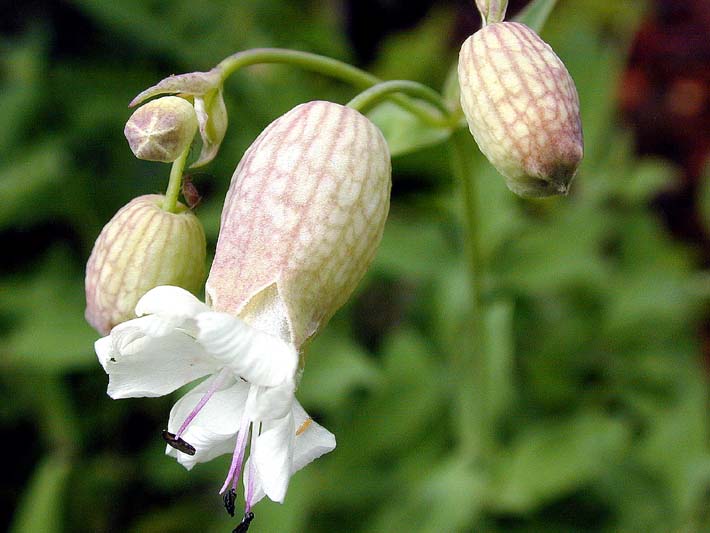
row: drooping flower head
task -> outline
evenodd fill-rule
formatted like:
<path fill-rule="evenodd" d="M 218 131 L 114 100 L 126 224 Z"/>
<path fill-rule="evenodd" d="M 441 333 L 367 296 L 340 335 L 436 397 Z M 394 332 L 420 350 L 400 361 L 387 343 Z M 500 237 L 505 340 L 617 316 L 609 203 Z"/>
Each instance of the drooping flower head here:
<path fill-rule="evenodd" d="M 458 69 L 462 105 L 470 130 L 482 152 L 504 177 L 509 188 L 515 193 L 525 197 L 537 197 L 566 194 L 583 156 L 583 144 L 578 95 L 573 81 L 564 65 L 551 48 L 533 30 L 522 24 L 513 22 L 500 22 L 487 25 L 468 38 L 461 47 Z"/>
<path fill-rule="evenodd" d="M 380 240 L 389 206 L 390 162 L 387 146 L 378 128 L 357 111 L 329 102 L 315 101 L 298 106 L 266 128 L 246 153 L 237 169 L 225 202 L 216 254 L 206 285 L 206 295 L 214 309 L 241 316 L 251 322 L 267 320 L 265 313 L 281 322 L 267 327 L 298 347 L 316 332 L 348 298 L 370 264 Z"/>
<path fill-rule="evenodd" d="M 222 490 L 228 511 L 234 513 L 234 497 L 241 472 L 245 471 L 245 524 L 251 520 L 251 508 L 264 494 L 275 501 L 283 501 L 291 474 L 336 446 L 333 435 L 311 420 L 294 397 L 298 376 L 299 355 L 304 342 L 317 332 L 348 297 L 364 274 L 380 240 L 389 205 L 391 178 L 389 151 L 381 133 L 366 117 L 349 108 L 327 102 L 311 102 L 298 106 L 272 123 L 248 149 L 233 176 L 222 215 L 222 224 L 215 257 L 206 287 L 207 305 L 176 287 L 157 287 L 140 300 L 136 309 L 139 318 L 121 325 L 95 344 L 98 356 L 109 376 L 109 395 L 115 398 L 164 395 L 197 378 L 211 376 L 175 403 L 165 434 L 169 453 L 187 468 L 233 450 L 233 459 Z"/>

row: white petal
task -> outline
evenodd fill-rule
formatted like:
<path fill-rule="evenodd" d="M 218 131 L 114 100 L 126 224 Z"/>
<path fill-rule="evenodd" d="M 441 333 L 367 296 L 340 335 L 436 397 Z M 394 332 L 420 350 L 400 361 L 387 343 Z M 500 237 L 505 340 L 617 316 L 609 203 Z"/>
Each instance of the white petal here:
<path fill-rule="evenodd" d="M 290 413 L 283 418 L 272 422 L 265 422 L 262 426 L 262 431 L 256 440 L 256 449 L 251 451 L 251 457 L 256 467 L 258 478 L 265 493 L 273 501 L 283 503 L 290 479 L 295 436 L 294 417 Z"/>
<path fill-rule="evenodd" d="M 301 432 L 296 436 L 292 468 L 292 473 L 294 473 L 307 465 L 314 460 L 331 451 L 336 447 L 336 441 L 334 435 L 311 419 L 298 401 L 294 401 L 293 414 L 295 422 L 296 432 L 303 428 Z M 306 422 L 310 419 L 310 423 Z"/>
<path fill-rule="evenodd" d="M 108 395 L 115 399 L 146 396 L 151 397 L 165 395 L 194 380 L 217 371 L 218 365 L 208 357 L 204 350 L 193 338 L 181 331 L 175 331 L 163 337 L 156 338 L 144 335 L 142 321 L 152 321 L 152 317 L 144 317 L 122 323 L 114 328 L 109 337 L 111 341 L 110 349 L 106 348 L 107 342 L 102 340 L 97 346 L 99 358 L 105 360 L 105 369 L 109 376 Z"/>
<path fill-rule="evenodd" d="M 292 406 L 294 401 L 295 383 L 289 379 L 280 385 L 275 387 L 260 387 L 256 386 L 256 391 L 251 399 L 247 409 L 253 421 L 262 420 L 270 420 L 282 418 L 291 412 Z"/>
<path fill-rule="evenodd" d="M 189 292 L 184 289 L 173 286 L 158 286 L 147 292 L 138 302 L 135 309 L 136 315 L 140 317 L 147 314 L 158 314 L 170 316 L 192 317 L 196 316 L 199 312 L 209 311 L 209 307 Z"/>
<path fill-rule="evenodd" d="M 260 477 L 258 474 L 254 476 L 252 491 L 253 490 L 251 502 L 252 502 L 252 506 L 259 502 L 266 495 L 261 482 Z M 245 463 L 244 472 L 247 473 L 243 478 L 243 482 L 244 486 L 245 494 L 248 489 L 249 477 L 248 473 L 250 472 L 249 468 L 252 460 L 251 456 Z"/>
<path fill-rule="evenodd" d="M 107 363 L 109 359 L 112 355 L 112 343 L 110 335 L 101 338 L 96 341 L 94 345 L 95 351 L 101 364 L 105 371 L 107 371 Z"/>
<path fill-rule="evenodd" d="M 291 476 L 317 458 L 333 450 L 337 445 L 333 434 L 312 420 L 298 402 L 294 400 L 292 412 L 294 423 L 294 434 L 298 433 L 295 437 L 293 453 L 290 469 Z M 258 475 L 254 484 L 254 494 L 252 504 L 256 503 L 263 498 L 265 494 Z M 306 425 L 307 420 L 311 421 Z"/>
<path fill-rule="evenodd" d="M 208 312 L 199 314 L 196 318 L 198 330 L 197 339 L 211 355 L 218 359 L 234 372 L 235 376 L 242 377 L 250 382 L 260 386 L 273 387 L 293 378 L 298 364 L 298 356 L 294 347 L 280 339 L 251 327 L 243 321 L 225 313 Z"/>
<path fill-rule="evenodd" d="M 229 379 L 210 398 L 190 424 L 181 437 L 195 448 L 197 452 L 192 456 L 177 451 L 170 447 L 166 448 L 168 454 L 175 457 L 184 466 L 189 469 L 197 463 L 206 462 L 220 455 L 233 451 L 236 441 L 236 437 L 250 385 L 239 380 Z M 217 378 L 214 376 L 197 386 L 180 399 L 171 410 L 168 428 L 169 432 L 176 432 Z"/>

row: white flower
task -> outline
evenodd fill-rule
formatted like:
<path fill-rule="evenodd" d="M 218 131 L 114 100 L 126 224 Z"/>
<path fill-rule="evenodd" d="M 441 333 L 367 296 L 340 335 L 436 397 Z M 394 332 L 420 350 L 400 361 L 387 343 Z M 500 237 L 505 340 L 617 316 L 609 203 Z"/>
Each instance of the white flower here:
<path fill-rule="evenodd" d="M 293 396 L 298 379 L 299 351 L 307 340 L 315 336 L 353 291 L 369 265 L 380 241 L 389 205 L 391 168 L 386 141 L 373 123 L 353 109 L 328 102 L 310 102 L 295 108 L 269 125 L 246 152 L 234 174 L 225 203 L 215 256 L 205 288 L 208 306 L 177 287 L 155 287 L 138 302 L 135 319 L 116 326 L 109 336 L 96 342 L 96 351 L 109 377 L 108 394 L 114 398 L 165 395 L 196 379 L 210 376 L 181 399 L 173 408 L 164 438 L 169 444 L 167 452 L 188 468 L 234 449 L 233 460 L 221 491 L 225 496 L 225 506 L 231 515 L 234 510 L 234 494 L 243 468 L 246 506 L 244 519 L 236 531 L 246 531 L 253 516 L 251 506 L 264 496 L 282 503 L 292 474 L 336 446 L 333 435 L 311 420 Z M 197 75 L 196 92 L 205 78 Z"/>
<path fill-rule="evenodd" d="M 258 330 L 230 314 L 215 312 L 188 292 L 177 287 L 162 286 L 151 290 L 140 300 L 136 308 L 137 318 L 116 326 L 110 335 L 98 340 L 95 347 L 100 361 L 109 376 L 108 394 L 115 399 L 130 397 L 161 396 L 204 376 L 210 376 L 180 399 L 172 409 L 165 437 L 169 444 L 166 451 L 187 468 L 234 450 L 233 461 L 221 492 L 226 492 L 228 501 L 231 490 L 236 488 L 250 441 L 250 457 L 244 478 L 247 511 L 265 495 L 274 501 L 283 502 L 291 474 L 335 447 L 335 437 L 309 418 L 294 396 L 298 357 L 295 347 L 277 337 Z"/>

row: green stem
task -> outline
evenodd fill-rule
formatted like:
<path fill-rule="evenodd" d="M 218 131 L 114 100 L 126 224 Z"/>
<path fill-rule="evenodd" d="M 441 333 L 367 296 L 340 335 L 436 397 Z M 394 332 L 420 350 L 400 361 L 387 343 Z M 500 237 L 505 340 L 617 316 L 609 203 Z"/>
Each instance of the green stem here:
<path fill-rule="evenodd" d="M 173 163 L 171 169 L 168 187 L 167 188 L 164 201 L 162 206 L 163 210 L 172 213 L 176 213 L 177 211 L 178 198 L 181 190 L 183 173 L 187 157 L 189 153 L 189 146 Z"/>
<path fill-rule="evenodd" d="M 451 137 L 452 159 L 452 170 L 460 184 L 464 206 L 466 255 L 471 296 L 470 315 L 464 318 L 462 326 L 462 343 L 453 366 L 458 386 L 457 400 L 459 415 L 461 446 L 464 454 L 474 460 L 484 460 L 491 455 L 492 443 L 492 422 L 488 413 L 487 393 L 489 386 L 488 380 L 489 376 L 484 321 L 484 309 L 481 297 L 485 266 L 481 251 L 480 236 L 480 200 L 475 177 L 471 164 L 470 152 L 475 149 L 470 135 L 466 131 L 458 130 Z"/>
<path fill-rule="evenodd" d="M 256 48 L 235 53 L 221 61 L 216 68 L 221 70 L 223 81 L 238 69 L 251 65 L 267 63 L 283 63 L 296 66 L 336 78 L 362 89 L 372 86 L 382 81 L 375 76 L 353 66 L 335 59 L 311 53 L 288 49 L 272 48 Z"/>
<path fill-rule="evenodd" d="M 478 205 L 479 201 L 477 185 L 470 161 L 469 152 L 475 149 L 469 132 L 462 130 L 457 130 L 451 137 L 452 159 L 452 170 L 460 184 L 463 194 L 466 228 L 466 253 L 470 286 L 472 291 L 472 307 L 474 315 L 480 315 L 480 297 L 482 290 L 483 261 L 481 255 L 479 210 Z"/>
<path fill-rule="evenodd" d="M 384 81 L 369 73 L 349 64 L 326 56 L 295 50 L 275 48 L 257 48 L 236 53 L 226 58 L 215 67 L 222 72 L 222 81 L 240 68 L 257 64 L 272 63 L 288 64 L 335 78 L 352 85 L 362 91 Z M 402 108 L 414 114 L 430 125 L 441 127 L 442 123 L 441 119 L 432 115 L 429 110 L 399 94 L 393 94 L 388 97 Z"/>
<path fill-rule="evenodd" d="M 347 106 L 357 110 L 364 114 L 384 99 L 390 98 L 394 93 L 402 93 L 415 98 L 426 101 L 438 109 L 444 117 L 443 119 L 433 115 L 430 120 L 439 122 L 443 126 L 447 126 L 451 127 L 453 120 L 440 94 L 432 89 L 424 85 L 413 81 L 403 80 L 393 80 L 380 83 L 369 88 L 359 94 L 350 101 Z"/>

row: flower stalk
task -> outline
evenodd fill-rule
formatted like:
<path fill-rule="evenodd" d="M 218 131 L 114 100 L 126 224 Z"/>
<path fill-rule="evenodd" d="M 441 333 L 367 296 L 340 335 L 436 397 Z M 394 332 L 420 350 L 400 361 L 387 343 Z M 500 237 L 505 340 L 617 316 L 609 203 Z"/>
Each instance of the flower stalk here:
<path fill-rule="evenodd" d="M 483 324 L 484 304 L 482 297 L 485 274 L 485 261 L 481 252 L 480 217 L 480 202 L 477 180 L 470 163 L 470 154 L 472 147 L 471 137 L 464 131 L 457 131 L 450 137 L 452 170 L 462 192 L 465 222 L 465 250 L 470 290 L 470 302 L 469 315 L 462 321 L 461 328 L 468 333 L 466 341 L 454 358 L 452 370 L 458 381 L 458 390 L 457 399 L 459 418 L 459 430 L 460 444 L 464 455 L 473 459 L 485 457 L 490 426 L 486 409 L 486 391 L 487 361 L 485 331 Z M 474 418 L 471 413 L 479 413 Z"/>
<path fill-rule="evenodd" d="M 440 94 L 436 91 L 422 84 L 407 80 L 393 80 L 380 83 L 369 88 L 359 94 L 346 105 L 365 114 L 383 100 L 392 98 L 394 94 L 402 94 L 422 100 L 430 104 L 438 110 L 438 115 L 428 113 L 426 122 L 435 127 L 452 127 L 456 125 Z"/>
<path fill-rule="evenodd" d="M 241 68 L 253 65 L 272 63 L 287 64 L 295 66 L 340 80 L 362 90 L 381 84 L 383 80 L 369 73 L 347 63 L 322 55 L 295 50 L 275 48 L 257 48 L 238 52 L 226 58 L 216 66 L 215 70 L 220 71 L 222 81 Z M 404 109 L 412 113 L 426 123 L 436 127 L 442 127 L 441 122 L 427 109 L 401 94 L 394 94 L 402 91 L 394 91 L 388 95 L 389 99 Z"/>
<path fill-rule="evenodd" d="M 177 211 L 178 199 L 182 186 L 183 173 L 188 155 L 189 155 L 190 150 L 189 145 L 178 157 L 172 164 L 169 181 L 162 207 L 165 212 L 176 213 Z"/>

